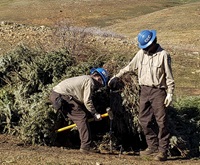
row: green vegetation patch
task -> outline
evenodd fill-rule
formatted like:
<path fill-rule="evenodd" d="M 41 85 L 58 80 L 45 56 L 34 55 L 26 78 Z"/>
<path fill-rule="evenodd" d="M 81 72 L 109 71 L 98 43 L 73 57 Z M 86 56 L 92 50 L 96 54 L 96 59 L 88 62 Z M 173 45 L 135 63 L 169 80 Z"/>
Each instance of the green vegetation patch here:
<path fill-rule="evenodd" d="M 71 144 L 78 145 L 78 141 L 71 141 L 68 139 L 76 139 L 78 136 L 76 129 L 72 130 L 67 133 L 61 134 L 56 134 L 55 129 L 72 124 L 68 119 L 60 118 L 63 123 L 56 128 L 57 116 L 48 99 L 52 87 L 62 79 L 82 74 L 87 74 L 90 67 L 97 65 L 91 61 L 85 62 L 80 62 L 75 58 L 65 49 L 47 53 L 40 51 L 21 46 L 14 51 L 2 56 L 0 60 L 1 64 L 0 71 L 1 80 L 0 99 L 0 120 L 1 124 L 0 129 L 1 133 L 6 133 L 13 134 L 19 137 L 26 143 L 46 145 L 55 145 L 55 142 L 59 142 L 61 135 L 68 141 L 67 145 Z M 114 112 L 113 135 L 113 149 L 118 150 L 121 145 L 125 151 L 138 150 L 141 146 L 145 147 L 145 140 L 142 129 L 138 121 L 139 89 L 137 79 L 137 75 L 133 73 L 128 73 L 121 78 L 125 85 L 123 91 L 113 92 L 106 88 L 99 91 L 94 95 L 95 106 L 100 113 L 105 113 L 106 107 L 110 106 Z M 186 98 L 177 98 L 174 102 L 174 107 L 169 108 L 170 131 L 172 136 L 170 140 L 170 148 L 169 152 L 172 156 L 177 155 L 186 157 L 190 156 L 194 157 L 199 155 L 200 123 L 200 106 L 199 97 L 188 97 Z M 99 124 L 92 124 L 91 126 L 94 138 L 97 146 L 102 147 L 102 144 L 109 146 L 109 136 L 106 136 L 109 130 L 109 121 L 108 119 Z M 104 58 L 100 59 L 98 64 L 103 63 Z"/>

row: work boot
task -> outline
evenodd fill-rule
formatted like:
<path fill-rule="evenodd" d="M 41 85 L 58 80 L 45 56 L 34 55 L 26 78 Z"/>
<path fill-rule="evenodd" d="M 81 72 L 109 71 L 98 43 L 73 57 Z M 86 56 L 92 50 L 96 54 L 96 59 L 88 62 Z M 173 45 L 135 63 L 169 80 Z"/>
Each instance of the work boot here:
<path fill-rule="evenodd" d="M 158 153 L 158 149 L 156 147 L 155 149 L 147 148 L 146 150 L 142 151 L 140 151 L 140 156 L 147 156 L 154 155 Z"/>
<path fill-rule="evenodd" d="M 80 152 L 84 154 L 90 154 L 95 153 L 99 153 L 99 151 L 98 150 L 90 149 L 92 148 L 86 149 L 80 148 Z"/>
<path fill-rule="evenodd" d="M 154 158 L 154 160 L 159 161 L 166 161 L 167 159 L 167 153 L 165 152 L 159 152 Z"/>

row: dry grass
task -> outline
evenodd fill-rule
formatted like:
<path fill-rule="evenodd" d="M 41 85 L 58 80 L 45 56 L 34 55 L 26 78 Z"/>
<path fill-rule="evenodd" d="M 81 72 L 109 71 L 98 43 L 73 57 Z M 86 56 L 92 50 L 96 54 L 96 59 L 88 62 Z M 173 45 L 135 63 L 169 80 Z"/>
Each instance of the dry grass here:
<path fill-rule="evenodd" d="M 88 0 L 84 1 L 80 0 L 47 0 L 36 0 L 32 1 L 22 0 L 15 0 L 11 1 L 5 0 L 0 1 L 1 20 L 7 20 L 23 23 L 38 24 L 51 25 L 55 23 L 55 20 L 59 20 L 61 18 L 67 18 L 72 21 L 77 25 L 81 25 L 94 26 L 104 27 L 109 25 L 113 25 L 119 22 L 125 23 L 126 20 L 138 17 L 152 12 L 161 10 L 168 7 L 178 6 L 185 3 L 181 0 L 168 1 L 166 0 L 152 0 L 147 2 L 146 0 L 123 0 L 125 1 L 117 0 L 110 0 L 106 1 L 98 0 Z"/>
<path fill-rule="evenodd" d="M 101 0 L 45 0 L 36 0 L 32 1 L 22 0 L 1 0 L 0 5 L 0 15 L 1 21 L 8 21 L 33 25 L 45 25 L 50 26 L 54 25 L 56 21 L 66 19 L 76 26 L 91 26 L 98 27 L 124 35 L 128 39 L 133 41 L 136 36 L 141 29 L 157 29 L 158 33 L 158 40 L 172 55 L 174 75 L 176 83 L 176 95 L 200 95 L 200 46 L 199 42 L 200 26 L 200 4 L 199 0 L 188 1 L 186 0 L 153 0 L 149 1 L 145 0 L 109 0 L 105 1 Z M 161 162 L 155 162 L 150 159 L 146 159 L 135 156 L 103 155 L 80 155 L 77 150 L 64 150 L 60 148 L 38 147 L 28 147 L 20 146 L 16 139 L 6 139 L 6 137 L 0 137 L 0 164 L 56 164 L 100 164 L 104 165 L 119 164 L 132 164 L 137 165 L 141 164 L 148 165 L 159 165 Z M 167 165 L 195 165 L 200 164 L 200 160 L 190 160 L 172 159 L 162 164 Z M 5 45 L 1 39 L 0 48 L 4 47 Z"/>
<path fill-rule="evenodd" d="M 130 37 L 135 37 L 141 29 L 157 29 L 158 33 L 158 38 L 161 43 L 167 47 L 174 49 L 178 51 L 182 50 L 183 51 L 199 51 L 200 49 L 198 34 L 200 34 L 200 28 L 199 30 L 200 22 L 200 1 L 195 3 L 187 4 L 173 7 L 161 10 L 134 18 L 128 20 L 121 23 L 116 24 L 112 26 L 106 27 L 106 29 L 111 29 L 116 32 L 121 33 Z"/>
<path fill-rule="evenodd" d="M 176 95 L 200 95 L 200 87 L 198 82 L 200 81 L 200 56 L 199 52 L 200 48 L 199 40 L 200 28 L 200 10 L 199 8 L 200 4 L 199 0 L 188 1 L 178 0 L 166 1 L 168 0 L 151 0 L 150 2 L 145 0 L 128 0 L 122 1 L 118 0 L 116 1 L 112 0 L 104 1 L 89 0 L 85 1 L 75 0 L 58 0 L 56 1 L 52 0 L 46 1 L 36 0 L 32 1 L 20 0 L 14 0 L 12 1 L 4 0 L 0 2 L 0 12 L 1 20 L 11 21 L 21 23 L 36 25 L 45 25 L 50 26 L 54 25 L 56 21 L 66 19 L 76 26 L 100 27 L 106 30 L 112 31 L 127 37 L 127 39 L 134 41 L 134 39 L 141 29 L 156 29 L 158 32 L 158 40 L 160 44 L 170 52 L 172 56 L 174 75 L 176 83 Z M 7 46 L 1 39 L 1 45 L 2 49 Z M 6 41 L 10 45 L 14 45 Z M 191 64 L 189 66 L 187 61 Z"/>

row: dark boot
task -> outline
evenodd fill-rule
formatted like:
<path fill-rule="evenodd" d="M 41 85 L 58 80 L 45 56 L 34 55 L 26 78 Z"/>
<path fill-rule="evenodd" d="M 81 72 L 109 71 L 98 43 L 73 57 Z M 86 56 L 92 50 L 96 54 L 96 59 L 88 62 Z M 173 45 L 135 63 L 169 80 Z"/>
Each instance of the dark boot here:
<path fill-rule="evenodd" d="M 158 149 L 156 148 L 147 148 L 146 150 L 142 151 L 140 151 L 140 155 L 143 156 L 154 155 L 158 153 Z"/>
<path fill-rule="evenodd" d="M 167 159 L 167 153 L 165 152 L 159 152 L 154 158 L 154 160 L 159 161 L 166 161 Z"/>

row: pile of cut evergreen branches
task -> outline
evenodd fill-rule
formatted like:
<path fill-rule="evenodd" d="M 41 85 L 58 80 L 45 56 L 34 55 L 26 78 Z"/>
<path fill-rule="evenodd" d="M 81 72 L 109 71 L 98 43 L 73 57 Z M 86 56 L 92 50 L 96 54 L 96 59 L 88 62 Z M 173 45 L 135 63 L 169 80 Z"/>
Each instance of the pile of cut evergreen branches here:
<path fill-rule="evenodd" d="M 44 52 L 40 50 L 33 50 L 21 45 L 14 50 L 0 57 L 0 132 L 16 135 L 22 139 L 26 143 L 45 145 L 53 145 L 55 141 L 55 129 L 56 115 L 48 99 L 51 90 L 53 86 L 63 79 L 70 77 L 89 73 L 89 68 L 96 66 L 108 65 L 112 59 L 104 58 L 99 58 L 99 60 L 94 62 L 89 60 L 85 62 L 78 61 L 78 58 L 70 55 L 67 49 L 62 49 L 52 52 Z M 104 113 L 106 108 L 110 106 L 114 114 L 113 129 L 116 139 L 115 144 L 117 150 L 117 146 L 123 146 L 124 150 L 138 150 L 146 147 L 145 139 L 142 132 L 138 119 L 138 104 L 139 86 L 137 82 L 137 76 L 133 73 L 128 73 L 121 78 L 125 85 L 123 91 L 112 92 L 107 88 L 98 91 L 94 96 L 94 102 L 97 109 L 100 113 Z M 170 122 L 170 131 L 172 136 L 170 140 L 170 155 L 193 156 L 199 156 L 200 138 L 200 97 L 188 97 L 183 99 L 175 99 L 174 106 L 169 108 L 170 114 L 169 118 Z M 109 130 L 108 119 L 102 122 L 92 125 L 93 130 L 98 130 L 98 132 L 93 131 L 93 134 L 99 133 L 100 138 L 93 138 L 97 141 L 103 141 L 103 138 Z M 78 136 L 75 132 L 69 136 Z M 96 54 L 96 58 L 101 55 Z M 111 70 L 111 75 L 114 74 Z"/>

